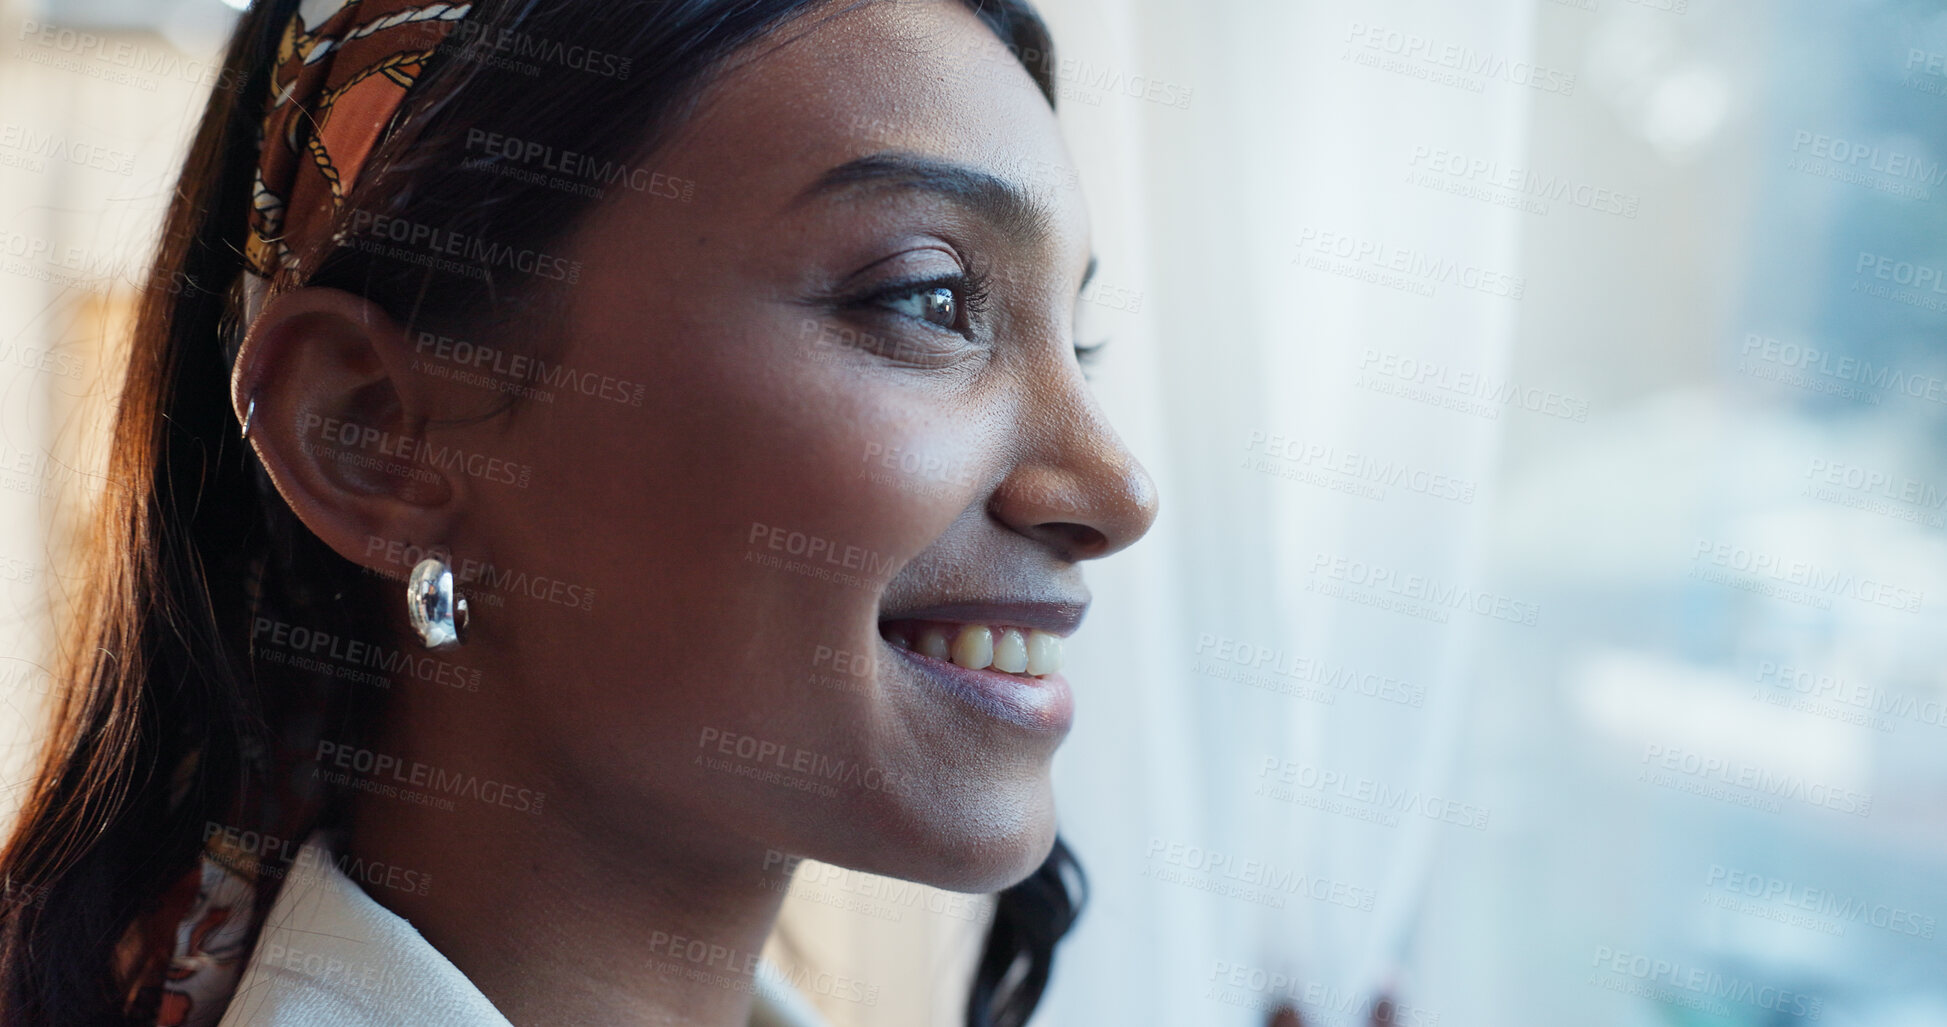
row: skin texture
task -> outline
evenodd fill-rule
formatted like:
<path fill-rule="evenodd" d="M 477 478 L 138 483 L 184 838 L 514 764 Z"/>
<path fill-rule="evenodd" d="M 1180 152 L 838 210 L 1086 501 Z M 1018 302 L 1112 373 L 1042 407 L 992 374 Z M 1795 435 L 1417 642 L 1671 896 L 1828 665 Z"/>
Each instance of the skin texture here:
<path fill-rule="evenodd" d="M 514 1023 L 744 1023 L 750 995 L 730 986 L 773 927 L 794 855 L 967 892 L 996 890 L 1027 876 L 1047 854 L 1057 827 L 1048 768 L 1068 721 L 1016 724 L 922 677 L 880 637 L 881 618 L 942 602 L 1087 601 L 1079 564 L 1136 542 L 1157 515 L 1155 486 L 1102 417 L 1073 354 L 1078 293 L 1090 258 L 1087 219 L 1052 110 L 979 21 L 956 2 L 881 3 L 800 21 L 710 89 L 697 116 L 657 154 L 654 166 L 696 183 L 691 202 L 617 188 L 565 243 L 565 257 L 583 262 L 547 354 L 576 370 L 645 385 L 641 405 L 570 392 L 487 419 L 496 396 L 427 372 L 408 331 L 356 295 L 310 287 L 275 296 L 245 342 L 233 388 L 238 410 L 256 397 L 251 442 L 299 518 L 347 560 L 401 578 L 418 556 L 388 543 L 442 546 L 457 558 L 564 584 L 552 598 L 475 586 L 467 644 L 440 657 L 482 673 L 478 692 L 407 680 L 394 686 L 379 752 L 544 795 L 539 813 L 460 797 L 448 811 L 359 792 L 350 852 L 431 875 L 429 894 L 368 888 L 454 962 Z M 447 469 L 409 477 L 344 462 L 313 444 L 326 417 L 532 468 L 527 488 Z M 1036 202 L 998 222 L 967 201 L 881 179 L 805 195 L 832 167 L 885 152 L 953 162 L 997 176 Z M 913 316 L 911 303 L 858 301 L 877 287 L 971 268 L 989 275 L 989 295 L 970 338 Z M 860 553 L 837 582 L 760 561 L 793 532 Z M 824 795 L 733 771 L 807 759 L 873 769 Z M 707 964 L 672 954 L 669 936 L 701 940 L 734 954 Z M 741 735 L 777 748 L 764 763 L 718 749 Z M 934 472 L 907 473 L 872 461 L 890 452 L 932 459 Z M 964 75 L 956 54 L 995 52 Z M 646 970 L 716 971 L 717 982 Z"/>

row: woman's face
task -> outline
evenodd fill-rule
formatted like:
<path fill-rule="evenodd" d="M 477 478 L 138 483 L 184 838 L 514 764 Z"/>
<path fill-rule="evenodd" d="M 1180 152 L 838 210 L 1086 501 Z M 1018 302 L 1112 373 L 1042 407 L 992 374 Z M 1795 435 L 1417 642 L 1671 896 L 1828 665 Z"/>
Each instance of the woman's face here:
<path fill-rule="evenodd" d="M 876 3 L 785 28 L 792 41 L 720 80 L 652 169 L 694 186 L 615 188 L 566 245 L 581 265 L 551 355 L 576 374 L 645 385 L 638 405 L 625 384 L 592 396 L 565 387 L 487 429 L 493 454 L 534 468 L 527 489 L 480 484 L 450 543 L 464 578 L 468 560 L 564 586 L 544 599 L 506 588 L 501 605 L 475 598 L 471 647 L 517 669 L 518 691 L 482 690 L 522 761 L 549 783 L 548 809 L 617 842 L 687 831 L 700 854 L 787 853 L 966 891 L 1001 888 L 1039 865 L 1055 836 L 1049 761 L 1071 725 L 1071 697 L 1061 675 L 964 669 L 897 645 L 960 647 L 960 663 L 978 663 L 981 626 L 1010 664 L 1008 628 L 1069 635 L 1090 598 L 1078 563 L 1131 545 L 1156 516 L 1154 485 L 1104 420 L 1074 356 L 1078 295 L 1091 259 L 1088 222 L 1054 115 L 1026 72 L 960 2 Z M 1051 646 L 1019 631 L 1041 671 Z"/>

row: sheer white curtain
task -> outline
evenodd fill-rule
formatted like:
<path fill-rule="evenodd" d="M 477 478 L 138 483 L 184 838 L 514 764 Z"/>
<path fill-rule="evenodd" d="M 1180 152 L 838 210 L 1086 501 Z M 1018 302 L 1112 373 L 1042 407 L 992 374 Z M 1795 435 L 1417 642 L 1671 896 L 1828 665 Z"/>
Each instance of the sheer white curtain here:
<path fill-rule="evenodd" d="M 1103 279 L 1141 294 L 1140 312 L 1098 311 L 1114 341 L 1097 392 L 1161 486 L 1163 511 L 1149 539 L 1092 572 L 1097 606 L 1073 648 L 1079 722 L 1056 767 L 1064 829 L 1091 874 L 1092 904 L 1062 955 L 1043 1023 L 1257 1024 L 1280 998 L 1317 1023 L 1364 1023 L 1372 996 L 1395 981 L 1432 850 L 1489 812 L 1449 787 L 1480 632 L 1525 630 L 1526 604 L 1483 577 L 1482 538 L 1497 503 L 1492 478 L 1506 410 L 1490 393 L 1506 376 L 1520 281 L 1520 184 L 1532 108 L 1556 98 L 1530 50 L 1531 5 L 1523 0 L 1484 4 L 1046 0 L 1062 59 L 1063 115 L 1092 209 Z"/>

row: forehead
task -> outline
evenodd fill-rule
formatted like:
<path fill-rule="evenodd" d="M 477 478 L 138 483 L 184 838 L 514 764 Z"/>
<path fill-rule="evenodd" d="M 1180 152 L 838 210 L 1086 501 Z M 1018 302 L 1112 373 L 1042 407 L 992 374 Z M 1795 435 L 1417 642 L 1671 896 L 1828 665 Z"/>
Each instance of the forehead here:
<path fill-rule="evenodd" d="M 895 151 L 937 158 L 988 172 L 1038 199 L 1055 218 L 1055 231 L 1072 239 L 1086 238 L 1087 223 L 1074 170 L 1052 109 L 1028 72 L 993 33 L 959 0 L 875 0 L 846 11 L 835 4 L 801 18 L 757 45 L 707 91 L 702 106 L 675 143 L 696 174 L 773 213 L 830 169 L 869 155 Z"/>

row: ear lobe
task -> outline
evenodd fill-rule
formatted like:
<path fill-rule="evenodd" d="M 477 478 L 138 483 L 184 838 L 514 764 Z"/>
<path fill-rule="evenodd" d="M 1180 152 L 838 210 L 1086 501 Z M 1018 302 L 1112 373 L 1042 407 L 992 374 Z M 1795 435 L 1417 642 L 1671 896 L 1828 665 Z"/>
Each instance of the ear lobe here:
<path fill-rule="evenodd" d="M 374 561 L 372 539 L 443 542 L 469 495 L 463 476 L 448 474 L 428 457 L 440 447 L 440 422 L 431 416 L 436 395 L 426 376 L 412 371 L 410 345 L 403 330 L 375 303 L 342 290 L 304 287 L 271 297 L 240 348 L 232 383 L 232 401 L 241 411 L 254 401 L 248 444 L 254 448 L 280 494 L 306 526 L 335 551 L 354 563 L 393 573 L 399 569 Z"/>

